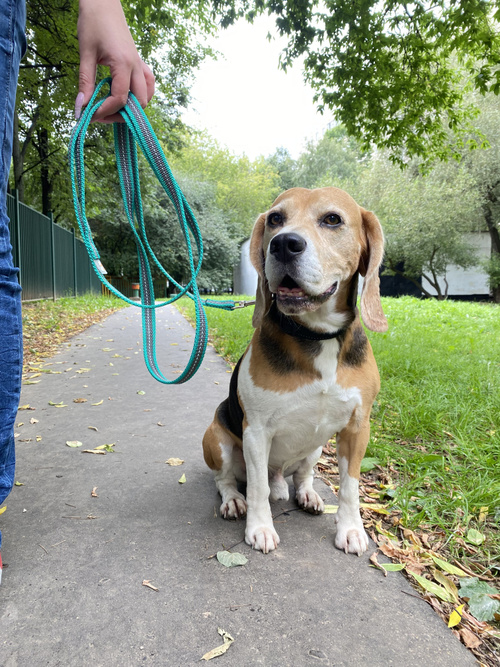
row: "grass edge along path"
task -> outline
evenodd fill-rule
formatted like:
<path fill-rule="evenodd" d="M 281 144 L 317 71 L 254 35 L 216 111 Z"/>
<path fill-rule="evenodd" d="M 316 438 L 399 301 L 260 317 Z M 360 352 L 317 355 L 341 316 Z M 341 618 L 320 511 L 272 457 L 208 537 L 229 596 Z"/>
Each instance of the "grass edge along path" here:
<path fill-rule="evenodd" d="M 371 558 L 372 565 L 380 570 L 382 576 L 391 576 L 391 571 L 403 571 L 418 591 L 484 666 L 498 665 L 500 646 L 500 346 L 500 309 L 492 304 L 427 300 L 404 297 L 398 299 L 384 298 L 383 304 L 389 323 L 389 332 L 382 334 L 368 333 L 381 374 L 382 388 L 372 412 L 370 443 L 363 464 L 360 492 L 365 526 L 378 548 Z M 230 312 L 207 308 L 210 341 L 220 355 L 234 366 L 254 332 L 251 325 L 252 307 Z M 334 440 L 325 446 L 316 472 L 334 491 L 338 491 L 338 470 Z M 176 303 L 182 313 L 193 321 L 195 308 L 187 298 Z M 378 562 L 379 551 L 392 560 L 391 564 Z"/>
<path fill-rule="evenodd" d="M 29 373 L 30 366 L 37 366 L 46 358 L 55 354 L 61 344 L 96 323 L 101 321 L 120 308 L 128 306 L 123 301 L 113 296 L 107 296 L 88 293 L 77 297 L 66 297 L 55 300 L 44 300 L 22 303 L 23 337 L 23 360 L 24 374 Z"/>

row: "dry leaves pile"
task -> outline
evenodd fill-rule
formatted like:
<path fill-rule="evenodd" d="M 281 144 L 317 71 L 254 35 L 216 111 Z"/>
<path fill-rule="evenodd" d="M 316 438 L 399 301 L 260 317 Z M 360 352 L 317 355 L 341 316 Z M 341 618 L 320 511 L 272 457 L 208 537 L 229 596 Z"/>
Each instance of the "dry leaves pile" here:
<path fill-rule="evenodd" d="M 52 356 L 58 351 L 60 344 L 86 329 L 93 324 L 100 322 L 118 309 L 114 307 L 108 308 L 95 312 L 81 312 L 77 315 L 73 312 L 67 312 L 62 308 L 58 311 L 57 326 L 51 326 L 47 315 L 38 304 L 23 304 L 23 351 L 25 364 L 34 363 L 42 358 Z"/>
<path fill-rule="evenodd" d="M 473 653 L 483 667 L 497 666 L 500 649 L 500 590 L 499 579 L 481 563 L 469 561 L 467 565 L 452 561 L 446 548 L 446 535 L 442 530 L 424 526 L 419 530 L 411 530 L 401 524 L 400 513 L 386 504 L 379 502 L 393 486 L 398 473 L 395 469 L 379 469 L 361 477 L 360 484 L 361 511 L 366 529 L 378 548 L 370 557 L 371 564 L 387 576 L 390 571 L 402 571 L 414 585 L 420 595 L 442 618 L 451 630 Z M 336 492 L 338 491 L 338 468 L 334 444 L 330 443 L 324 450 L 317 467 L 319 477 Z M 378 562 L 379 552 L 390 558 L 392 562 Z"/>

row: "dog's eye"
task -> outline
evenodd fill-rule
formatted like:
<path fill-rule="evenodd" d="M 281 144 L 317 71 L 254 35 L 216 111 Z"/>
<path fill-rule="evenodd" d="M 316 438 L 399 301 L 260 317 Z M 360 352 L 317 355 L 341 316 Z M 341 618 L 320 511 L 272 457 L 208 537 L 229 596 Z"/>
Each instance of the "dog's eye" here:
<path fill-rule="evenodd" d="M 272 212 L 268 217 L 267 222 L 269 226 L 275 226 L 282 225 L 283 223 L 283 215 L 277 212 Z"/>
<path fill-rule="evenodd" d="M 334 227 L 338 226 L 342 224 L 342 219 L 338 214 L 334 213 L 330 213 L 325 216 L 322 220 L 322 224 L 329 227 Z"/>

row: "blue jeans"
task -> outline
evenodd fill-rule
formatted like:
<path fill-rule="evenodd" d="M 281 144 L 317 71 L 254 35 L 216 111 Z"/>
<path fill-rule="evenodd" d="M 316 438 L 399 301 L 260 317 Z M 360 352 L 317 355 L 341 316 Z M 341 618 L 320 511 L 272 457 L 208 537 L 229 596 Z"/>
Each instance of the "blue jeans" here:
<path fill-rule="evenodd" d="M 18 282 L 18 271 L 13 264 L 6 206 L 6 192 L 12 152 L 13 121 L 19 65 L 26 48 L 25 29 L 25 21 L 26 13 L 24 0 L 0 0 L 0 145 L 1 149 L 0 172 L 0 504 L 7 496 L 13 487 L 15 461 L 14 438 L 14 426 L 20 395 L 22 367 L 22 345 L 21 288 Z"/>

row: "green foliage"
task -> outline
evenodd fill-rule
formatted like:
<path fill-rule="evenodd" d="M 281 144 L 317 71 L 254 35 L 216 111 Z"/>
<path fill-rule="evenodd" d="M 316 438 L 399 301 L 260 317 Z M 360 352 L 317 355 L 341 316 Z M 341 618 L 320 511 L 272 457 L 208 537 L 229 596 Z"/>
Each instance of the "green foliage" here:
<path fill-rule="evenodd" d="M 46 2 L 27 2 L 28 52 L 21 65 L 18 89 L 14 143 L 12 186 L 19 188 L 21 199 L 45 211 L 52 210 L 59 222 L 67 224 L 65 212 L 69 195 L 66 160 L 66 147 L 72 124 L 74 102 L 78 88 L 78 68 L 79 60 L 76 26 L 78 7 L 78 0 L 50 0 Z M 211 50 L 199 43 L 201 38 L 215 29 L 210 10 L 205 3 L 172 2 L 156 3 L 151 0 L 142 0 L 133 3 L 123 2 L 124 10 L 140 53 L 153 67 L 157 78 L 158 106 L 170 132 L 178 130 L 180 108 L 188 103 L 190 78 L 194 70 Z M 103 130 L 94 126 L 89 133 L 90 142 L 100 143 Z M 105 68 L 100 68 L 99 78 L 106 75 Z M 106 189 L 106 173 L 104 171 L 102 188 Z"/>
<path fill-rule="evenodd" d="M 414 164 L 403 171 L 382 157 L 373 160 L 353 189 L 355 198 L 365 207 L 375 211 L 381 221 L 386 239 L 386 246 L 384 263 L 388 273 L 403 275 L 413 281 L 425 295 L 431 295 L 418 279 L 423 276 L 436 290 L 439 297 L 446 297 L 446 288 L 442 288 L 447 267 L 453 265 L 468 268 L 477 264 L 478 260 L 467 240 L 467 233 L 481 229 L 481 210 L 482 198 L 469 171 L 455 163 L 441 163 L 423 175 Z"/>
<path fill-rule="evenodd" d="M 475 109 L 466 100 L 467 90 L 500 93 L 500 37 L 498 26 L 500 15 L 500 1 L 468 0 L 407 3 L 390 0 L 347 3 L 343 0 L 310 0 L 306 2 L 275 0 L 214 0 L 215 7 L 224 13 L 223 25 L 245 15 L 251 21 L 257 13 L 275 14 L 278 32 L 288 37 L 288 44 L 281 57 L 284 69 L 303 56 L 305 75 L 315 91 L 321 108 L 334 109 L 338 120 L 343 123 L 349 134 L 363 141 L 367 148 L 373 143 L 388 150 L 394 160 L 403 164 L 408 156 L 444 158 L 451 154 L 457 155 L 475 115 Z"/>
<path fill-rule="evenodd" d="M 494 253 L 483 265 L 485 270 L 489 276 L 490 286 L 492 290 L 500 288 L 500 255 Z"/>
<path fill-rule="evenodd" d="M 248 236 L 258 215 L 267 209 L 279 192 L 279 178 L 275 170 L 263 159 L 258 159 L 252 162 L 245 156 L 236 156 L 206 133 L 194 133 L 187 139 L 182 151 L 171 157 L 173 169 L 192 178 L 211 183 L 215 189 L 215 203 L 227 216 L 237 236 L 242 240 Z"/>
<path fill-rule="evenodd" d="M 232 282 L 232 268 L 237 259 L 237 241 L 231 231 L 227 215 L 216 206 L 214 188 L 210 183 L 198 182 L 189 177 L 180 175 L 179 185 L 183 191 L 199 224 L 204 244 L 204 259 L 197 283 L 200 288 L 220 291 L 229 288 Z M 142 172 L 145 183 L 143 189 L 144 220 L 150 246 L 162 266 L 178 282 L 184 284 L 189 280 L 189 263 L 184 237 L 174 208 L 166 194 L 154 180 L 151 173 L 145 167 Z M 91 221 L 94 238 L 107 271 L 112 275 L 123 275 L 133 280 L 139 279 L 136 245 L 133 233 L 121 207 L 119 213 L 105 204 Z M 153 277 L 158 278 L 163 275 L 157 266 L 152 262 Z"/>

